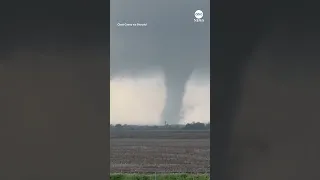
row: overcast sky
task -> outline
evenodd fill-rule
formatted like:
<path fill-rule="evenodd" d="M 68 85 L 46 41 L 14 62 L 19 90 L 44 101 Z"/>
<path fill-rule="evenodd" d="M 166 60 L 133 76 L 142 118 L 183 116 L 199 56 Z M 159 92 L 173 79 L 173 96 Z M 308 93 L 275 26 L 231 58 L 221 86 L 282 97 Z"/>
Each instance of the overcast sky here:
<path fill-rule="evenodd" d="M 202 75 L 200 79 L 193 77 L 194 81 L 189 81 L 184 103 L 185 108 L 184 113 L 186 116 L 184 121 L 207 121 L 210 119 L 209 114 L 209 81 L 208 70 L 210 59 L 209 12 L 209 0 L 134 0 L 130 1 L 124 0 L 111 0 L 111 70 L 112 75 L 119 77 L 111 81 L 111 123 L 144 124 L 148 123 L 157 124 L 160 120 L 160 114 L 164 104 L 165 92 L 162 76 L 161 67 L 170 64 L 174 61 L 178 68 L 184 68 L 190 66 L 195 66 Z M 202 10 L 204 15 L 203 18 L 204 22 L 194 22 L 195 17 L 194 14 L 196 10 Z M 129 27 L 118 26 L 118 23 L 126 23 L 130 24 L 139 23 L 144 24 L 144 26 Z M 134 70 L 134 74 L 140 75 L 138 78 L 131 75 L 124 75 L 119 73 L 128 70 Z M 140 102 L 138 107 L 137 102 Z"/>

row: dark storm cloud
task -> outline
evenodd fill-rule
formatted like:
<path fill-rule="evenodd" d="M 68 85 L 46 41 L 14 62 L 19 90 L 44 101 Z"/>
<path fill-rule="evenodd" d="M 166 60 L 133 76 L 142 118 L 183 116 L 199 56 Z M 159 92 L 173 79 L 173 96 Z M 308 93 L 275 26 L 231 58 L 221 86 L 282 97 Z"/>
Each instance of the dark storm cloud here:
<path fill-rule="evenodd" d="M 20 47 L 32 47 L 34 51 L 43 50 L 45 49 L 53 52 L 55 50 L 60 52 L 71 53 L 71 50 L 77 50 L 87 48 L 95 48 L 99 47 L 106 50 L 108 49 L 109 26 L 108 14 L 105 9 L 108 5 L 107 1 L 101 4 L 95 2 L 89 3 L 85 3 L 78 1 L 67 1 L 63 3 L 56 1 L 49 2 L 35 1 L 24 1 L 18 6 L 12 3 L 8 3 L 1 13 L 2 26 L 1 27 L 1 44 L 3 45 L 2 54 L 14 51 L 18 51 Z"/>
<path fill-rule="evenodd" d="M 0 179 L 104 179 L 108 178 L 109 154 L 108 139 L 108 119 L 109 115 L 108 84 L 109 79 L 108 54 L 108 16 L 107 12 L 108 2 L 104 1 L 98 5 L 93 2 L 47 1 L 17 1 L 19 2 L 4 3 L 1 7 L 1 16 L 0 41 L 1 45 L 0 60 L 0 117 L 1 121 L 0 139 L 1 143 L 0 158 Z"/>
<path fill-rule="evenodd" d="M 193 66 L 198 68 L 208 66 L 209 64 L 209 37 L 210 30 L 209 27 L 210 18 L 209 7 L 209 1 L 205 0 L 196 1 L 192 0 L 182 0 L 172 1 L 166 0 L 162 1 L 154 0 L 138 0 L 134 1 L 114 0 L 111 3 L 111 69 L 116 72 L 122 69 L 145 69 L 157 66 L 175 66 L 175 68 L 182 68 Z M 118 27 L 116 23 L 147 23 L 147 27 Z M 194 12 L 199 9 L 204 13 L 204 23 L 195 23 L 194 20 L 195 19 Z"/>
<path fill-rule="evenodd" d="M 142 70 L 149 70 L 153 68 L 159 68 L 163 71 L 166 90 L 166 98 L 161 120 L 163 124 L 165 121 L 175 124 L 181 120 L 180 112 L 182 108 L 182 103 L 185 91 L 186 84 L 195 69 L 204 67 L 208 70 L 210 59 L 210 48 L 209 44 L 210 32 L 209 26 L 210 22 L 209 5 L 209 1 L 170 1 L 140 0 L 132 2 L 114 0 L 111 3 L 111 72 L 112 76 L 122 71 L 131 70 L 137 74 L 141 74 Z M 203 18 L 204 22 L 194 22 L 195 17 L 194 12 L 199 9 L 204 12 Z M 143 27 L 139 26 L 135 27 L 120 27 L 117 23 L 136 23 L 147 24 Z"/>
<path fill-rule="evenodd" d="M 215 92 L 211 94 L 211 112 L 214 116 L 211 122 L 211 179 L 249 180 L 264 179 L 268 180 L 297 179 L 317 179 L 320 175 L 317 169 L 319 160 L 319 141 L 317 141 L 320 115 L 317 110 L 319 106 L 319 75 L 320 64 L 318 60 L 320 56 L 318 49 L 320 43 L 319 38 L 319 27 L 315 20 L 319 16 L 319 12 L 310 1 L 305 1 L 303 6 L 285 0 L 279 1 L 221 1 L 216 3 L 215 26 L 214 32 L 220 32 L 214 36 L 220 43 L 214 43 L 215 52 L 217 56 L 212 63 L 211 76 Z M 285 8 L 277 5 L 286 4 Z M 232 31 L 235 27 L 236 31 Z"/>

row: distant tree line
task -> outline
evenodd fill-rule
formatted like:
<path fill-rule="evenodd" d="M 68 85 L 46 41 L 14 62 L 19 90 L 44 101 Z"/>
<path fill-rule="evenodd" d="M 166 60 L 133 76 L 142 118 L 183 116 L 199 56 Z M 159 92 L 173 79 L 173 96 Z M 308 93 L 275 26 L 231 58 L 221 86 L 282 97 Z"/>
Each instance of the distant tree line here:
<path fill-rule="evenodd" d="M 179 124 L 175 125 L 171 125 L 165 124 L 167 125 L 163 125 L 155 126 L 157 125 L 151 126 L 145 125 L 135 125 L 119 124 L 111 125 L 110 128 L 114 130 L 165 130 L 163 129 L 168 130 L 210 130 L 210 123 L 193 122 L 185 125 L 181 125 Z"/>

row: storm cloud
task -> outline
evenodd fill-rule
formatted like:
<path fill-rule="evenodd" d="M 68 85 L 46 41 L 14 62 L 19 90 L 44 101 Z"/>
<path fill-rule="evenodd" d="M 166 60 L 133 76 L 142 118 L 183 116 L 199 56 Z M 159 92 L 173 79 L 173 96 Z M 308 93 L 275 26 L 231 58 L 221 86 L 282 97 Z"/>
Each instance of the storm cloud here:
<path fill-rule="evenodd" d="M 203 110 L 209 108 L 207 101 L 209 101 L 209 86 L 200 86 L 192 82 L 186 88 L 186 83 L 190 80 L 192 73 L 197 69 L 197 76 L 192 77 L 194 81 L 208 81 L 201 84 L 208 84 L 209 80 L 210 48 L 209 44 L 210 34 L 209 24 L 210 20 L 209 2 L 204 0 L 198 1 L 184 0 L 172 1 L 138 0 L 133 2 L 129 2 L 121 0 L 113 0 L 111 3 L 111 45 L 110 49 L 111 57 L 110 63 L 112 80 L 110 85 L 117 84 L 111 87 L 113 92 L 120 92 L 143 99 L 147 97 L 150 102 L 129 98 L 122 102 L 122 113 L 130 116 L 134 115 L 129 109 L 130 104 L 136 104 L 146 109 L 136 112 L 137 116 L 141 117 L 152 112 L 155 116 L 150 117 L 147 115 L 144 121 L 148 121 L 157 124 L 161 121 L 161 110 L 164 116 L 167 116 L 162 118 L 173 123 L 179 123 L 187 121 L 208 121 L 209 117 L 208 110 Z M 155 75 L 158 79 L 149 81 L 162 81 L 157 90 L 150 92 L 153 87 L 146 82 L 143 86 L 140 81 L 146 81 L 146 77 Z M 193 97 L 193 105 L 203 109 L 199 110 L 200 114 L 196 116 L 191 114 L 190 108 L 185 108 L 186 112 L 180 112 L 184 106 L 191 106 L 185 102 L 190 102 L 190 97 Z M 194 11 L 201 9 L 204 14 L 202 23 L 195 23 Z M 117 81 L 120 77 L 128 80 L 123 80 L 122 88 L 126 87 L 127 92 L 120 91 L 119 81 Z M 203 94 L 195 94 L 195 88 L 203 92 L 202 88 L 207 88 L 205 95 Z M 124 23 L 133 24 L 137 23 L 144 24 L 143 26 L 132 26 L 124 27 Z M 139 79 L 135 85 L 124 85 L 125 82 L 133 82 L 137 78 Z M 134 94 L 133 86 L 138 87 L 140 83 L 139 92 Z M 177 113 L 184 114 L 181 120 L 177 117 Z M 156 106 L 152 109 L 150 105 L 153 101 Z M 113 119 L 115 116 L 110 121 L 119 122 L 119 120 Z M 112 115 L 120 112 L 111 111 Z M 131 120 L 127 119 L 122 122 L 128 122 Z M 117 106 L 114 103 L 110 106 Z M 120 98 L 116 104 L 119 104 Z"/>

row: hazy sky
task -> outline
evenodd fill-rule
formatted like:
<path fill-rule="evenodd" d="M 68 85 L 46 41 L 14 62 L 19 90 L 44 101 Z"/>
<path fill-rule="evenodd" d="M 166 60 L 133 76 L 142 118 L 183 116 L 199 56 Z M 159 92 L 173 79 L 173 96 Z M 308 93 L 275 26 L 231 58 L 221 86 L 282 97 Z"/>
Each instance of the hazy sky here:
<path fill-rule="evenodd" d="M 160 123 L 160 115 L 164 106 L 165 90 L 164 84 L 161 76 L 154 75 L 148 78 L 123 78 L 114 80 L 110 82 L 111 90 L 110 94 L 111 116 L 111 123 L 113 124 L 117 123 L 130 124 L 156 124 Z M 187 91 L 184 100 L 184 111 L 185 119 L 182 123 L 197 121 L 207 122 L 210 118 L 210 85 L 208 80 L 203 80 L 202 84 L 195 84 L 195 81 L 191 80 L 187 86 Z"/>
<path fill-rule="evenodd" d="M 191 66 L 198 68 L 204 68 L 204 70 L 199 71 L 200 77 L 196 79 L 193 75 L 193 80 L 188 83 L 184 101 L 183 114 L 186 116 L 182 123 L 196 121 L 207 121 L 210 119 L 209 106 L 209 79 L 208 72 L 210 52 L 209 39 L 209 15 L 209 0 L 139 0 L 130 1 L 124 0 L 111 0 L 111 70 L 112 76 L 119 75 L 111 81 L 111 123 L 144 124 L 156 124 L 160 122 L 160 115 L 164 105 L 165 99 L 165 88 L 160 67 L 170 64 L 182 69 Z M 196 10 L 202 10 L 204 15 L 203 18 L 204 22 L 194 22 L 195 17 L 194 14 Z M 129 27 L 118 26 L 118 23 L 127 23 L 129 24 L 140 23 L 145 26 Z M 120 75 L 121 72 L 127 70 L 135 70 L 133 74 Z M 154 68 L 159 70 L 150 73 Z"/>

